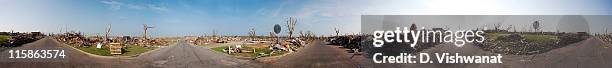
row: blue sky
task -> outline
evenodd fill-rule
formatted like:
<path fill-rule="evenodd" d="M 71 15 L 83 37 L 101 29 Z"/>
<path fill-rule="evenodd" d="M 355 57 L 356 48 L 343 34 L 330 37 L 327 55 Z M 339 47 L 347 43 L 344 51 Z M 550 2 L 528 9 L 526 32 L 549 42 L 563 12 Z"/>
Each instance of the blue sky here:
<path fill-rule="evenodd" d="M 153 36 L 172 36 L 199 35 L 210 34 L 213 30 L 217 30 L 226 35 L 246 35 L 250 27 L 256 28 L 258 35 L 265 35 L 272 30 L 273 24 L 283 24 L 287 17 L 297 17 L 298 21 L 297 28 L 302 31 L 310 30 L 318 34 L 330 35 L 334 33 L 333 28 L 339 28 L 343 34 L 356 33 L 360 32 L 360 15 L 535 15 L 608 15 L 612 14 L 612 2 L 605 0 L 543 0 L 539 1 L 525 0 L 507 0 L 503 1 L 483 0 L 398 0 L 386 0 L 382 1 L 362 0 L 52 0 L 0 0 L 0 31 L 7 31 L 11 30 L 22 31 L 34 31 L 51 32 L 55 33 L 67 30 L 80 31 L 90 35 L 94 35 L 102 33 L 109 24 L 112 25 L 112 35 L 123 35 L 138 36 L 142 34 L 142 24 L 148 24 L 154 27 L 150 31 Z"/>
<path fill-rule="evenodd" d="M 42 1 L 26 0 L 24 1 L 10 1 L 9 6 L 16 6 L 14 7 L 7 7 L 15 12 L 5 13 L 11 16 L 21 16 L 25 14 L 29 14 L 36 13 L 41 15 L 27 15 L 22 18 L 12 17 L 15 22 L 28 22 L 26 23 L 8 23 L 4 26 L 15 27 L 27 27 L 25 28 L 10 28 L 19 31 L 32 31 L 55 32 L 59 32 L 67 30 L 72 31 L 80 31 L 92 35 L 102 33 L 109 24 L 113 26 L 112 31 L 113 35 L 140 35 L 142 31 L 142 25 L 147 24 L 153 26 L 150 32 L 154 35 L 165 36 L 188 35 L 199 35 L 210 34 L 213 30 L 217 30 L 226 35 L 245 35 L 251 27 L 256 28 L 259 34 L 263 35 L 270 31 L 273 24 L 283 24 L 286 17 L 295 17 L 305 4 L 312 3 L 309 1 L 301 1 L 257 0 L 166 0 L 71 0 L 49 1 Z M 43 19 L 46 21 L 37 21 L 15 20 L 25 18 L 38 19 Z M 300 21 L 298 25 L 308 24 L 304 21 Z M 17 12 L 19 11 L 29 11 L 27 12 Z"/>

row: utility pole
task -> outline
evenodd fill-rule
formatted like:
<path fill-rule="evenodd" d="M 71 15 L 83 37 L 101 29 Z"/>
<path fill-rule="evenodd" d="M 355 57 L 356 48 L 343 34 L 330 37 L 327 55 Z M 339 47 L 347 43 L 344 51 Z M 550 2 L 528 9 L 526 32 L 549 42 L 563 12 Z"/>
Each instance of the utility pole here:
<path fill-rule="evenodd" d="M 144 33 L 143 37 L 146 41 L 147 39 L 148 33 L 147 35 L 148 32 L 149 27 L 150 28 L 154 28 L 147 25 L 148 24 L 143 24 L 144 28 L 142 29 L 144 29 Z"/>
<path fill-rule="evenodd" d="M 104 41 L 104 43 L 110 43 L 108 42 L 110 33 L 111 32 L 112 24 L 109 24 L 106 30 Z"/>

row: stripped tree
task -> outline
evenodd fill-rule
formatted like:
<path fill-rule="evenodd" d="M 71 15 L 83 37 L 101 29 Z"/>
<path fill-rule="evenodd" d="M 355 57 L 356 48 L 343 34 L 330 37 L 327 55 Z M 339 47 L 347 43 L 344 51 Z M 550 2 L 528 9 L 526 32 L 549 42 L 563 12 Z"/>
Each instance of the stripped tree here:
<path fill-rule="evenodd" d="M 251 27 L 249 31 L 249 33 L 248 33 L 251 38 L 251 39 L 255 39 L 256 35 L 256 31 L 254 27 Z"/>
<path fill-rule="evenodd" d="M 293 17 L 289 17 L 289 20 L 286 21 L 286 25 L 288 29 L 288 35 L 289 33 L 288 38 L 292 38 L 292 35 L 295 29 L 295 26 L 297 22 L 297 19 Z"/>
<path fill-rule="evenodd" d="M 340 30 L 338 28 L 334 28 L 336 35 L 337 38 L 339 35 Z"/>

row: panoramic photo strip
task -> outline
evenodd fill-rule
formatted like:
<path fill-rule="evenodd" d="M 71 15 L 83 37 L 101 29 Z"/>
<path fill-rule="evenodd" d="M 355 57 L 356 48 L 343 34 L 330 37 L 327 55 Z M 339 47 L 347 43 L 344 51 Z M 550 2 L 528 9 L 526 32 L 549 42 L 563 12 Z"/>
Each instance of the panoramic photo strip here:
<path fill-rule="evenodd" d="M 0 0 L 0 68 L 612 68 L 612 1 L 604 0 Z"/>

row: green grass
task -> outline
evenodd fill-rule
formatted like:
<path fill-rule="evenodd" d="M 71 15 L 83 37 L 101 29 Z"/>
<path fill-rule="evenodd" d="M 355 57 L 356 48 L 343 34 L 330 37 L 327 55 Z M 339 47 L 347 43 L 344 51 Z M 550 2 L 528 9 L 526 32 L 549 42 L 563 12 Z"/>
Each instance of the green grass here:
<path fill-rule="evenodd" d="M 552 42 L 557 41 L 560 39 L 556 37 L 558 36 L 550 35 L 545 35 L 529 34 L 520 34 L 522 37 L 523 38 L 528 41 L 541 42 Z M 486 37 L 488 38 L 486 39 L 498 39 L 496 38 L 503 36 L 507 36 L 511 34 L 507 33 L 487 33 Z"/>
<path fill-rule="evenodd" d="M 209 44 L 199 44 L 201 45 L 196 45 L 199 46 L 207 46 Z"/>
<path fill-rule="evenodd" d="M 257 48 L 259 49 L 255 49 L 256 53 L 254 54 L 255 58 L 257 56 L 261 56 L 260 53 L 270 54 L 269 53 L 273 51 L 267 48 L 263 49 Z M 281 55 L 287 53 L 287 51 L 280 51 L 278 52 L 273 54 L 270 56 L 274 56 Z"/>
<path fill-rule="evenodd" d="M 491 40 L 496 39 L 498 38 L 498 37 L 510 35 L 511 34 L 505 33 L 488 33 L 484 36 L 488 39 L 493 39 Z"/>
<path fill-rule="evenodd" d="M 151 50 L 153 50 L 157 47 L 147 47 L 132 45 L 128 45 L 128 46 L 122 49 L 123 54 L 120 55 L 123 56 L 137 56 L 141 54 L 142 53 L 150 51 Z M 86 52 L 97 55 L 106 56 L 112 56 L 112 54 L 110 54 L 110 52 L 109 48 L 104 46 L 101 48 L 96 48 L 93 46 L 89 46 L 91 47 L 78 47 L 78 49 L 79 49 Z"/>
<path fill-rule="evenodd" d="M 0 44 L 6 43 L 5 42 L 10 40 L 12 37 L 13 36 L 0 35 Z"/>
<path fill-rule="evenodd" d="M 146 47 L 134 45 L 127 45 L 127 47 L 123 48 L 123 54 L 120 55 L 125 56 L 137 56 L 145 52 L 147 52 L 151 50 L 153 50 L 157 47 Z"/>
<path fill-rule="evenodd" d="M 524 39 L 528 41 L 543 42 L 552 42 L 557 41 L 560 39 L 556 37 L 558 36 L 548 35 L 534 35 L 528 34 L 524 34 L 522 35 Z"/>
<path fill-rule="evenodd" d="M 108 47 L 97 48 L 93 46 L 89 46 L 91 47 L 78 47 L 78 49 L 79 49 L 86 52 L 97 55 L 106 56 L 112 56 L 112 54 L 110 52 Z"/>
<path fill-rule="evenodd" d="M 223 50 L 228 47 L 214 47 L 216 48 L 211 48 L 212 50 L 218 52 L 225 53 Z"/>

